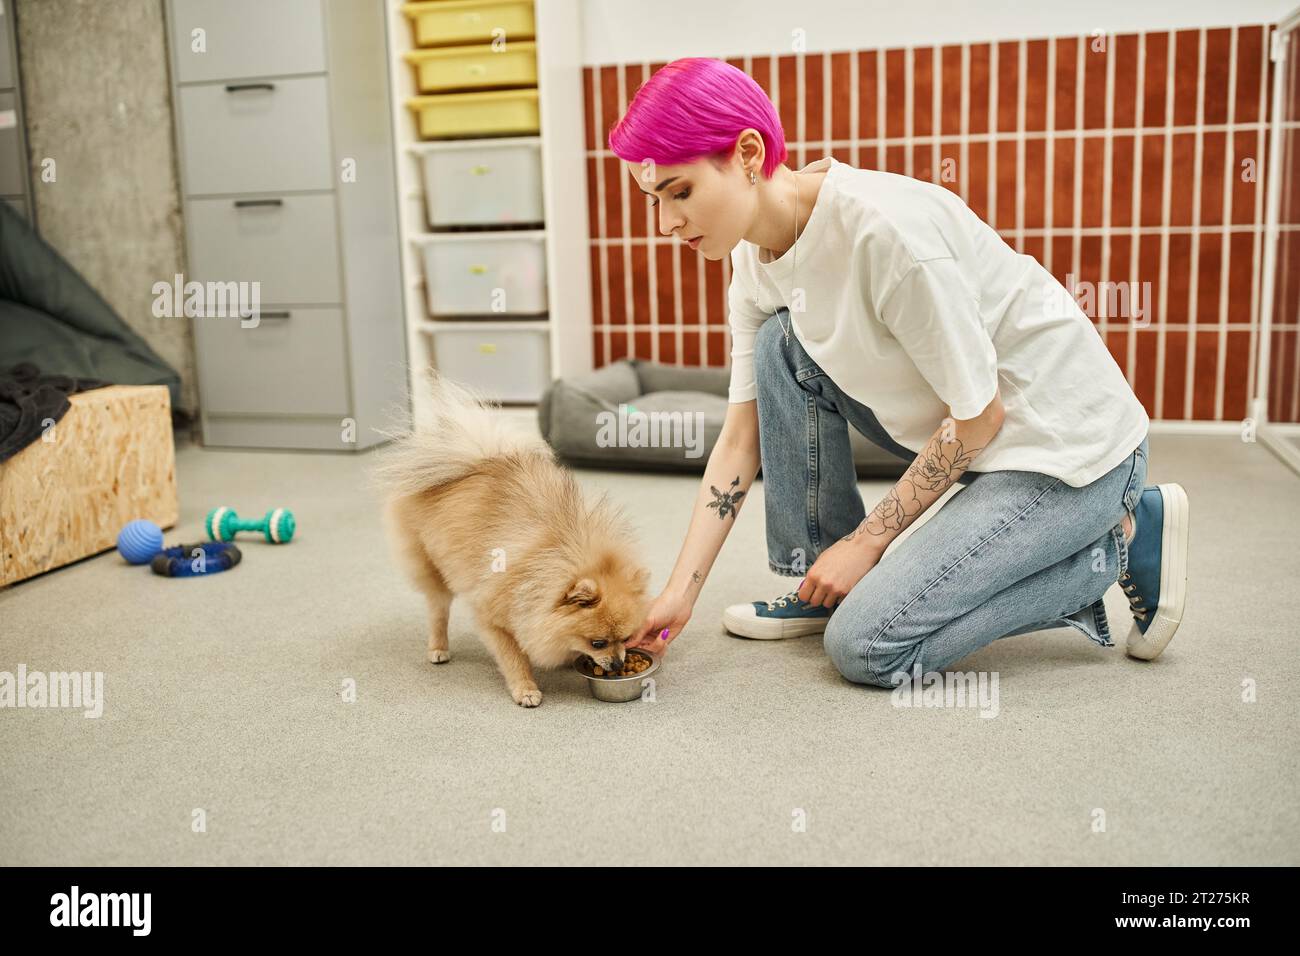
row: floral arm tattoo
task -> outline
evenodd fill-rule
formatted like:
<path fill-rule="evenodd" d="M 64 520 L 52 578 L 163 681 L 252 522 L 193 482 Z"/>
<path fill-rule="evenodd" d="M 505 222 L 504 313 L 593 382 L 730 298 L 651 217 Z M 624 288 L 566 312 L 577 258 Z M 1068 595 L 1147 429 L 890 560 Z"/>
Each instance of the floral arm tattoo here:
<path fill-rule="evenodd" d="M 922 502 L 918 495 L 918 490 L 934 491 L 942 495 L 969 466 L 981 448 L 967 449 L 959 438 L 944 442 L 936 435 L 928 443 L 902 477 L 886 496 L 858 526 L 841 540 L 851 540 L 860 534 L 893 537 L 934 501 Z"/>
<path fill-rule="evenodd" d="M 720 520 L 726 518 L 729 514 L 733 516 L 737 514 L 740 501 L 747 493 L 743 490 L 736 490 L 740 480 L 738 475 L 730 484 L 728 491 L 724 492 L 714 486 L 710 486 L 710 490 L 715 499 L 708 503 L 706 507 L 716 510 Z"/>

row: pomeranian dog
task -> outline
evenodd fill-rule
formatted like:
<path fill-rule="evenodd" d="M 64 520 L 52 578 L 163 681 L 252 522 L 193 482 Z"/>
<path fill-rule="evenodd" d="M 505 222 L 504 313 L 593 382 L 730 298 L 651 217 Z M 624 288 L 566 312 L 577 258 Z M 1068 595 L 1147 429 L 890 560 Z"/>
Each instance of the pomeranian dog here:
<path fill-rule="evenodd" d="M 543 700 L 533 672 L 569 665 L 584 654 L 606 669 L 619 670 L 625 657 L 625 643 L 642 622 L 649 605 L 645 589 L 650 572 L 634 559 L 635 543 L 624 514 L 603 496 L 588 505 L 572 474 L 560 465 L 547 442 L 510 425 L 478 393 L 431 370 L 425 378 L 434 419 L 426 426 L 385 432 L 394 442 L 380 452 L 372 476 L 385 499 L 383 516 L 394 552 L 428 602 L 428 660 L 438 665 L 449 661 L 448 620 L 453 597 L 463 597 L 471 606 L 483 638 L 518 705 L 536 708 Z"/>

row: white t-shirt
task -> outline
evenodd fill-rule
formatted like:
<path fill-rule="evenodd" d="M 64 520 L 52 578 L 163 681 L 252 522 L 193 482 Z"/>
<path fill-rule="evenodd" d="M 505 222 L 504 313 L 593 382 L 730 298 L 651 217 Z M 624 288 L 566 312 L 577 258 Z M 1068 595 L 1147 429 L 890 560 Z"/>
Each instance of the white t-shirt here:
<path fill-rule="evenodd" d="M 729 304 L 732 341 L 729 402 L 756 399 L 752 346 L 758 328 L 782 306 L 789 306 L 791 333 L 815 362 L 842 391 L 869 407 L 892 438 L 919 453 L 947 415 L 963 420 L 979 416 L 999 391 L 1006 413 L 1002 428 L 972 461 L 971 471 L 1030 470 L 1053 476 L 1076 488 L 1091 482 L 1122 462 L 1147 434 L 1149 418 L 1093 325 L 1064 287 L 1032 256 L 1017 253 L 958 196 L 942 186 L 891 173 L 858 169 L 827 155 L 804 169 L 816 171 L 829 166 L 798 245 L 797 275 L 792 275 L 794 246 L 773 262 L 760 262 L 758 246 L 743 240 L 733 249 Z M 794 287 L 804 290 L 802 312 L 790 305 Z"/>

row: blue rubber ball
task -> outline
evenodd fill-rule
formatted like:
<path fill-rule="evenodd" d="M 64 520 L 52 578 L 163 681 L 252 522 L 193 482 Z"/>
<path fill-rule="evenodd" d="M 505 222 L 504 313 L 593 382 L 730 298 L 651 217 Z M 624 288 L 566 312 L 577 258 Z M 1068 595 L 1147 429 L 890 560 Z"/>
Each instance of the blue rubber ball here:
<path fill-rule="evenodd" d="M 117 548 L 127 562 L 136 565 L 148 563 L 154 555 L 163 550 L 163 532 L 155 523 L 142 519 L 129 522 L 124 526 L 117 539 Z"/>

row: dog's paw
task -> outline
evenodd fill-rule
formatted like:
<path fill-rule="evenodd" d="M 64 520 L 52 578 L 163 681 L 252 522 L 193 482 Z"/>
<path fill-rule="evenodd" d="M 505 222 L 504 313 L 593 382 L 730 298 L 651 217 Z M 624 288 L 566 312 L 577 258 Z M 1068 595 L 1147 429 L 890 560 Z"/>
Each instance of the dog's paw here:
<path fill-rule="evenodd" d="M 512 696 L 516 703 L 524 707 L 530 708 L 539 706 L 542 702 L 543 696 L 541 690 L 535 687 L 526 687 L 518 690 L 512 690 Z"/>
<path fill-rule="evenodd" d="M 433 663 L 438 664 L 448 662 L 451 657 L 450 652 L 446 650 L 437 649 L 428 651 L 428 660 Z"/>

